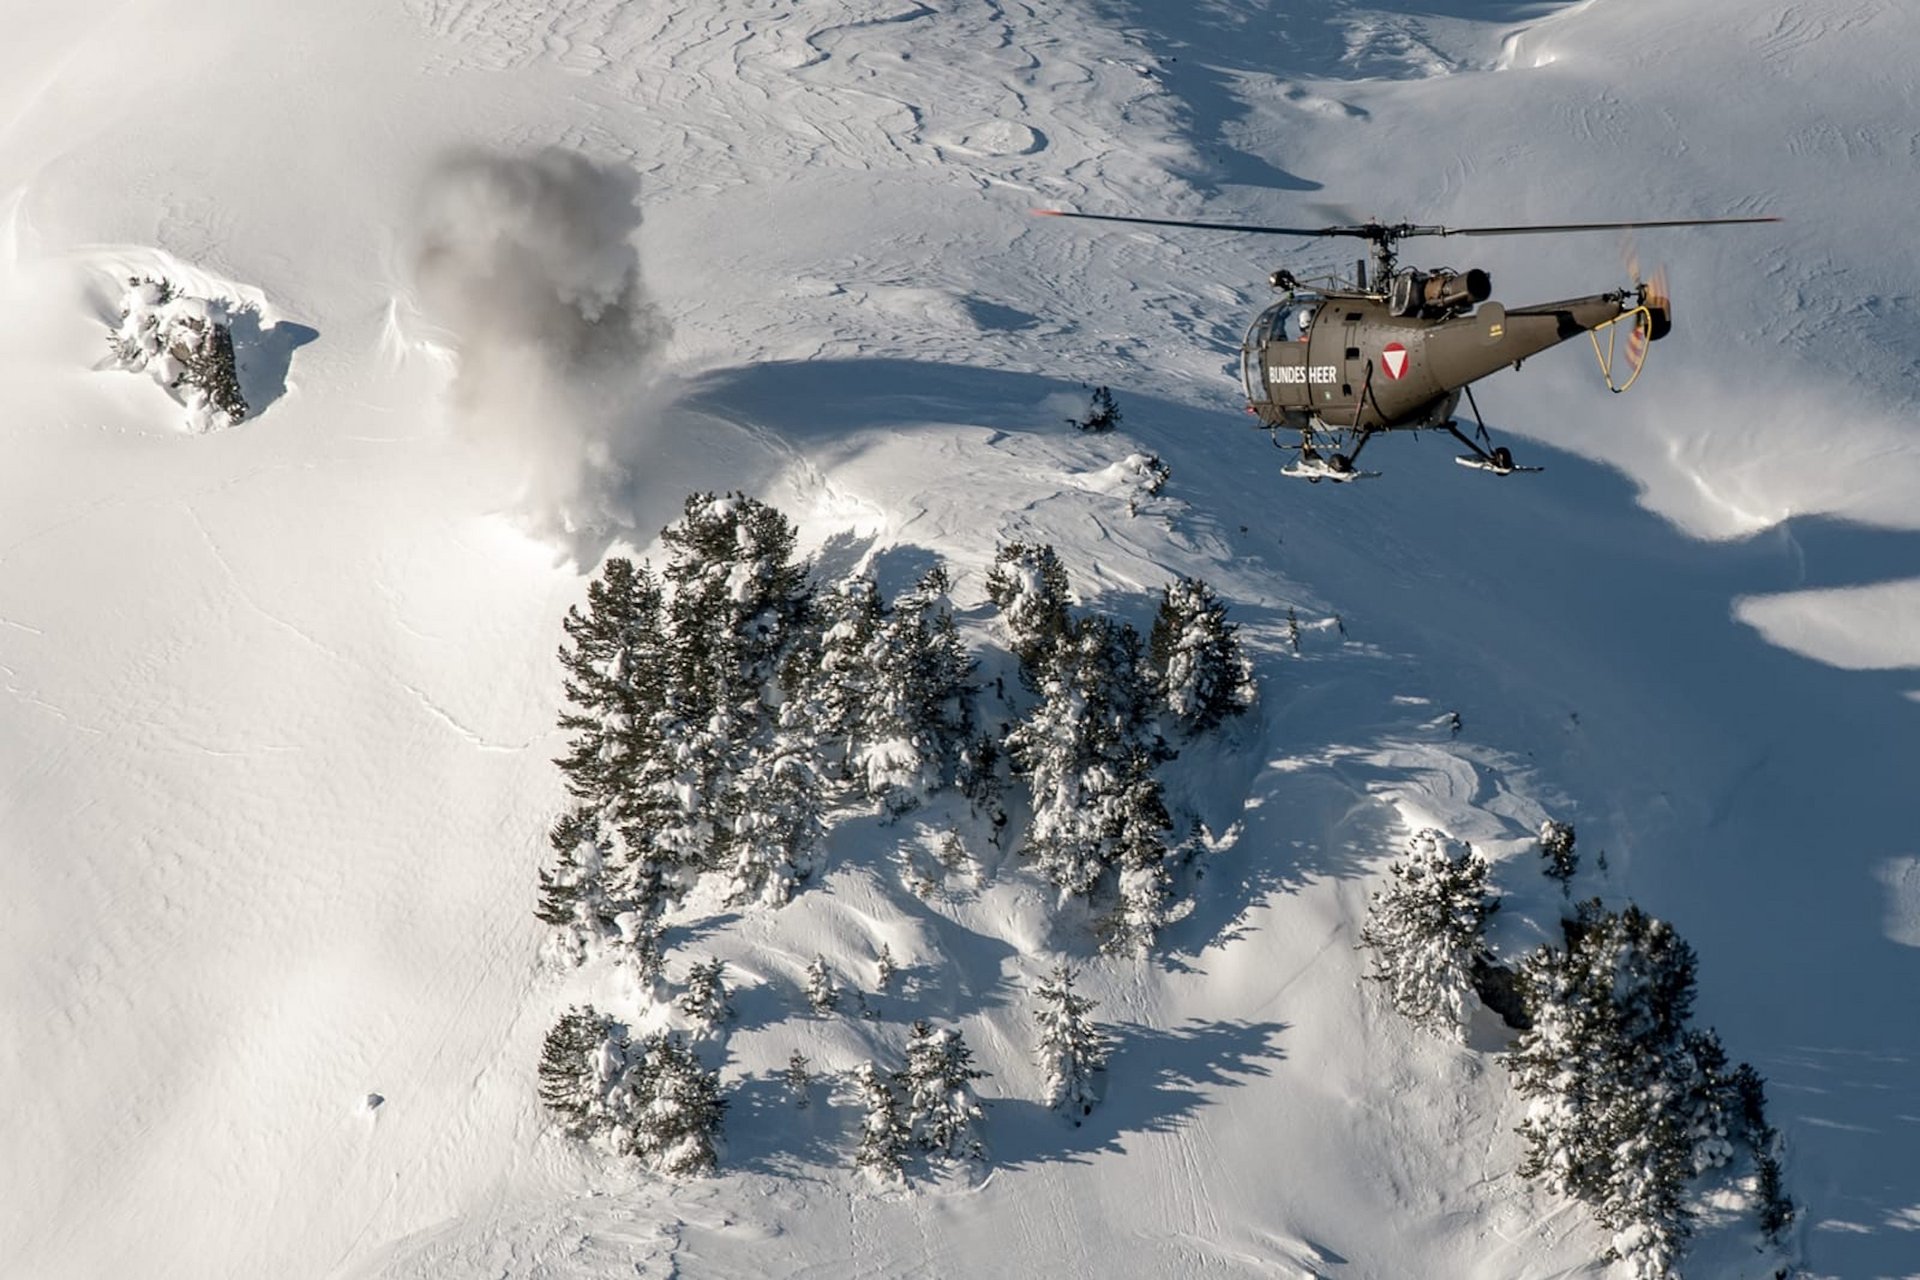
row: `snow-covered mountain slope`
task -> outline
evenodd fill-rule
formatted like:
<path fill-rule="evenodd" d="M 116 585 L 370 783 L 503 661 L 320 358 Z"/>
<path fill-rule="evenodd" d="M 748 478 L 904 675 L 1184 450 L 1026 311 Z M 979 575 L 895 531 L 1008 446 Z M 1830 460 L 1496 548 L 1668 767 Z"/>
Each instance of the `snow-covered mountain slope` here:
<path fill-rule="evenodd" d="M 1559 906 L 1527 839 L 1543 815 L 1570 819 L 1609 863 L 1576 886 L 1669 917 L 1701 953 L 1700 1018 L 1769 1078 L 1809 1275 L 1908 1275 L 1920 1254 L 1920 849 L 1911 833 L 1919 443 L 1909 422 L 1920 273 L 1896 253 L 1911 181 L 1915 15 L 1899 4 L 1585 3 L 991 3 L 339 0 L 335 3 L 11 7 L 0 62 L 0 989 L 10 1033 L 0 1067 L 0 1272 L 11 1275 L 1169 1274 L 1544 1276 L 1583 1273 L 1604 1243 L 1582 1212 L 1516 1179 L 1518 1116 L 1488 1022 L 1461 1048 L 1407 1029 L 1360 980 L 1359 917 L 1402 827 L 1435 823 L 1501 857 L 1503 947 L 1545 938 Z M 1092 962 L 1086 983 L 1120 1042 L 1107 1103 L 1076 1131 L 1038 1110 L 1025 991 L 1056 957 L 1089 951 L 1015 859 L 924 904 L 891 876 L 895 830 L 855 822 L 837 835 L 826 882 L 781 911 L 685 922 L 683 938 L 733 965 L 753 1013 L 726 1043 L 730 1141 L 721 1178 L 672 1187 L 608 1168 L 553 1135 L 533 1093 L 540 1037 L 568 1000 L 621 998 L 615 979 L 544 966 L 532 882 L 557 805 L 558 623 L 602 549 L 646 546 L 691 489 L 740 487 L 785 509 L 825 567 L 901 574 L 946 559 L 974 641 L 1000 643 L 981 576 L 1001 540 L 1053 542 L 1082 600 L 1144 622 L 1169 576 L 1197 572 L 1228 598 L 1258 659 L 1265 701 L 1230 751 L 1180 762 L 1172 785 L 1230 838 L 1156 963 Z M 1488 424 L 1549 470 L 1523 484 L 1462 472 L 1434 440 L 1385 440 L 1370 485 L 1298 487 L 1240 415 L 1233 354 L 1274 265 L 1335 266 L 1317 245 L 1031 220 L 1028 206 L 1317 223 L 1316 202 L 1448 224 L 1778 212 L 1780 227 L 1643 235 L 1634 252 L 1670 265 L 1680 324 L 1631 396 L 1609 397 L 1575 348 L 1486 385 Z M 921 1014 L 961 1024 L 990 1071 L 985 1181 L 874 1195 L 845 1168 L 853 1116 L 843 1099 L 796 1119 L 768 1079 L 794 1048 L 843 1069 Z M 100 368 L 124 276 L 157 273 L 254 309 L 242 364 L 258 413 L 228 432 L 192 437 L 152 381 Z M 602 299 L 633 233 L 658 331 L 596 364 L 516 318 L 535 300 L 484 267 L 497 237 L 535 235 L 568 307 Z M 1472 244 L 1509 304 L 1613 286 L 1624 248 L 1603 236 Z M 860 973 L 880 940 L 911 965 L 917 994 L 873 1024 L 802 1017 L 794 983 L 813 954 Z M 1130 517 L 1115 465 L 1141 447 L 1171 464 L 1169 489 Z M 1736 1227 L 1704 1234 L 1692 1275 L 1751 1275 L 1760 1258 Z M 1115 388 L 1125 438 L 1066 430 L 1087 381 Z M 451 298 L 421 266 L 450 225 L 479 265 Z M 592 162 L 583 183 L 541 187 L 524 158 L 556 145 Z M 641 225 L 595 182 L 637 173 Z"/>

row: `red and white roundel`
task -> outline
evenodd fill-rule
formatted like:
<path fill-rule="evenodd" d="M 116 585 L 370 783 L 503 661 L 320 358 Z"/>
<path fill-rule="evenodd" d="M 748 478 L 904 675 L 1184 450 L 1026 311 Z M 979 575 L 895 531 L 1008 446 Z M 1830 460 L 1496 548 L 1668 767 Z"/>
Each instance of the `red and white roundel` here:
<path fill-rule="evenodd" d="M 1407 349 L 1400 343 L 1394 342 L 1387 345 L 1382 352 L 1382 369 L 1388 379 L 1397 381 L 1405 374 L 1408 363 Z"/>

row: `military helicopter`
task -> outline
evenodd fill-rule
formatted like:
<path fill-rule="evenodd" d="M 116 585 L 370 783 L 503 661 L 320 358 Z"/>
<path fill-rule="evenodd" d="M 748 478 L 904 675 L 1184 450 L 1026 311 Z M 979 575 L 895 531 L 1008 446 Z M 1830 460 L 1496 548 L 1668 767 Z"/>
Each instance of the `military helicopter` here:
<path fill-rule="evenodd" d="M 1241 364 L 1249 411 L 1276 435 L 1284 428 L 1300 432 L 1299 458 L 1282 473 L 1311 480 L 1347 481 L 1380 474 L 1356 469 L 1356 461 L 1374 435 L 1401 430 L 1445 429 L 1471 451 L 1458 462 L 1503 476 L 1542 468 L 1517 466 L 1509 449 L 1493 446 L 1483 424 L 1476 428 L 1477 441 L 1463 433 L 1452 415 L 1464 391 L 1478 423 L 1482 420 L 1470 384 L 1582 333 L 1589 333 L 1609 389 L 1623 393 L 1638 378 L 1649 345 L 1672 330 L 1671 303 L 1660 277 L 1606 293 L 1512 308 L 1490 300 L 1493 285 L 1487 271 L 1400 268 L 1396 250 L 1401 239 L 1426 236 L 1496 236 L 1778 222 L 1775 216 L 1510 226 L 1452 227 L 1379 222 L 1304 228 L 1098 214 L 1036 209 L 1034 214 L 1117 223 L 1306 237 L 1349 237 L 1367 241 L 1371 258 L 1358 260 L 1353 282 L 1330 277 L 1302 280 L 1283 268 L 1269 278 L 1283 296 L 1252 321 L 1241 347 Z M 1615 346 L 1625 323 L 1625 347 Z"/>

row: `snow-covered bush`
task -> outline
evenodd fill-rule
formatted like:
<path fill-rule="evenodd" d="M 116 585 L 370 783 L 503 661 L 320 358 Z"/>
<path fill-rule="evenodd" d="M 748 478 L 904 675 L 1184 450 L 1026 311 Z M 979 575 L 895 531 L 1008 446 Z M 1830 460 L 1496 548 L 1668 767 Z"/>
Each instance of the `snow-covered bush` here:
<path fill-rule="evenodd" d="M 1034 1015 L 1039 1028 L 1038 1059 L 1046 1074 L 1046 1105 L 1076 1118 L 1089 1114 L 1099 1097 L 1097 1076 L 1104 1071 L 1111 1050 L 1108 1036 L 1088 1017 L 1096 1002 L 1073 991 L 1073 970 L 1063 962 L 1035 987 L 1034 994 L 1039 1003 Z"/>
<path fill-rule="evenodd" d="M 1517 1092 L 1530 1103 L 1520 1132 L 1527 1146 L 1521 1172 L 1587 1204 L 1600 1224 L 1614 1233 L 1608 1257 L 1624 1259 L 1642 1280 L 1673 1276 L 1693 1224 L 1687 1196 L 1689 1181 L 1734 1159 L 1737 1143 L 1750 1149 L 1761 1186 L 1757 1210 L 1771 1232 L 1783 1226 L 1791 1211 L 1780 1191 L 1772 1131 L 1765 1123 L 1757 1076 L 1746 1066 L 1730 1072 L 1717 1036 L 1688 1027 L 1694 992 L 1695 954 L 1670 926 L 1630 906 L 1618 914 L 1605 911 L 1597 899 L 1579 905 L 1576 918 L 1564 922 L 1566 949 L 1543 947 L 1525 962 L 1519 976 L 1533 1022 L 1507 1058 Z"/>
<path fill-rule="evenodd" d="M 972 1066 L 972 1054 L 958 1028 L 934 1028 L 925 1020 L 917 1020 L 911 1027 L 904 1067 L 893 1077 L 904 1106 L 903 1122 L 910 1140 L 926 1152 L 952 1157 L 980 1158 L 984 1153 L 975 1128 L 983 1115 L 971 1083 L 989 1074 Z"/>
<path fill-rule="evenodd" d="M 1373 895 L 1361 938 L 1375 960 L 1371 977 L 1382 984 L 1393 1006 L 1415 1023 L 1442 1034 L 1461 1036 L 1475 984 L 1475 973 L 1489 958 L 1484 925 L 1499 903 L 1487 890 L 1488 865 L 1483 857 L 1466 844 L 1452 841 L 1437 830 L 1427 829 L 1411 837 L 1405 856 L 1389 867 L 1389 885 Z"/>
<path fill-rule="evenodd" d="M 150 375 L 186 407 L 188 428 L 200 434 L 242 422 L 250 413 L 239 384 L 227 303 L 184 295 L 165 279 L 129 279 L 118 326 L 109 337 L 109 347 L 121 368 Z"/>
<path fill-rule="evenodd" d="M 1118 464 L 1130 478 L 1131 483 L 1127 498 L 1128 516 L 1136 516 L 1143 500 L 1160 494 L 1171 475 L 1171 468 L 1158 455 L 1147 453 L 1133 453 Z"/>
<path fill-rule="evenodd" d="M 1226 606 L 1203 580 L 1185 577 L 1167 585 L 1149 637 L 1149 655 L 1160 692 L 1176 722 L 1189 737 L 1209 731 L 1229 717 L 1243 713 L 1254 704 L 1257 694 L 1251 664 L 1240 648 L 1236 626 L 1226 621 Z"/>

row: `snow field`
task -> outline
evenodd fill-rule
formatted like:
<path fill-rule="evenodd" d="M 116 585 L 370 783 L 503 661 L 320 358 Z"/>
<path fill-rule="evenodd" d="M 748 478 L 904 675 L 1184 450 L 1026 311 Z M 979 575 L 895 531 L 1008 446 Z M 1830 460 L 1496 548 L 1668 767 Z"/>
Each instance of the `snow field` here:
<path fill-rule="evenodd" d="M 1898 1274 L 1911 1268 L 1916 965 L 1911 792 L 1911 271 L 1885 249 L 1904 212 L 1913 17 L 1900 7 L 1447 3 L 1372 10 L 1293 5 L 649 3 L 126 7 L 14 14 L 0 68 L 0 689 L 1 994 L 8 1016 L 0 1184 L 0 1271 L 30 1276 L 600 1274 L 965 1274 L 1562 1275 L 1587 1267 L 1600 1244 L 1582 1212 L 1517 1184 L 1516 1112 L 1483 1021 L 1465 1049 L 1410 1032 L 1363 985 L 1356 937 L 1370 879 L 1411 827 L 1440 824 L 1498 860 L 1503 949 L 1548 935 L 1558 900 L 1524 841 L 1544 814 L 1570 819 L 1610 867 L 1575 885 L 1670 916 L 1701 954 L 1700 1018 L 1769 1077 L 1810 1275 Z M 740 487 L 792 515 L 824 570 L 869 563 L 892 591 L 936 554 L 951 566 L 970 638 L 997 638 L 979 583 L 999 541 L 1052 541 L 1081 600 L 1145 623 L 1161 582 L 1197 572 L 1227 598 L 1260 665 L 1265 701 L 1233 751 L 1191 753 L 1168 784 L 1225 839 L 1162 965 L 1091 964 L 1083 986 L 1121 1040 L 1105 1104 L 1077 1131 L 1037 1112 L 1023 989 L 1085 941 L 1011 861 L 988 884 L 922 903 L 897 887 L 888 831 L 850 824 L 823 884 L 780 913 L 683 920 L 669 973 L 708 953 L 735 965 L 742 1017 L 721 1052 L 738 1100 L 720 1179 L 667 1187 L 600 1165 L 554 1139 L 532 1093 L 540 1037 L 565 1002 L 630 998 L 613 977 L 546 970 L 529 904 L 557 779 L 558 621 L 600 549 L 647 543 L 689 490 Z M 1448 223 L 1778 211 L 1782 228 L 1643 238 L 1632 251 L 1671 265 L 1680 325 L 1630 399 L 1604 396 L 1577 349 L 1487 386 L 1480 403 L 1549 470 L 1530 487 L 1462 476 L 1433 441 L 1382 441 L 1384 480 L 1331 493 L 1281 485 L 1277 455 L 1239 420 L 1231 356 L 1275 264 L 1333 266 L 1344 256 L 1292 242 L 1068 229 L 1027 207 L 1318 221 L 1311 202 Z M 674 327 L 647 449 L 593 474 L 614 524 L 529 540 L 520 452 L 479 450 L 450 409 L 448 339 L 413 284 L 421 184 L 451 150 L 518 156 L 555 144 L 640 174 L 640 274 Z M 913 1011 L 962 1026 L 984 1065 L 992 1162 L 973 1179 L 874 1196 L 846 1169 L 850 1113 L 825 1092 L 802 1117 L 768 1083 L 794 1046 L 834 1067 L 895 1045 Z M 300 330 L 279 397 L 234 431 L 190 440 L 150 381 L 96 370 L 120 273 L 147 261 Z M 1588 240 L 1432 242 L 1433 259 L 1486 265 L 1508 303 L 1612 287 L 1626 247 Z M 811 956 L 861 976 L 887 940 L 917 994 L 876 1002 L 884 1020 L 814 1019 L 792 996 Z M 1168 489 L 1129 517 L 1112 470 L 1139 448 L 1171 464 Z M 1111 439 L 1066 430 L 1085 382 L 1112 385 L 1127 419 Z M 1695 1274 L 1743 1276 L 1754 1259 L 1733 1230 L 1701 1241 Z"/>

